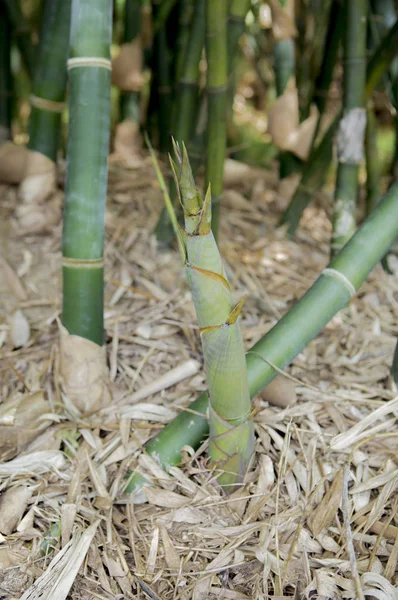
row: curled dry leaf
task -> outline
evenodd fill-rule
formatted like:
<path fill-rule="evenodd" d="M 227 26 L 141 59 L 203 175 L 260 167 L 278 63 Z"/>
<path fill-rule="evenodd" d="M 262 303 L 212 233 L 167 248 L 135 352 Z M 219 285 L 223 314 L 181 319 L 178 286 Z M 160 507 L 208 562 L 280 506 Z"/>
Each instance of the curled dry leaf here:
<path fill-rule="evenodd" d="M 318 112 L 315 106 L 311 107 L 310 116 L 300 124 L 299 121 L 299 112 L 298 91 L 294 79 L 291 79 L 286 88 L 284 94 L 277 98 L 269 111 L 268 118 L 268 130 L 272 138 L 274 143 L 279 149 L 291 152 L 303 160 L 307 158 L 310 151 L 318 117 Z"/>
<path fill-rule="evenodd" d="M 328 491 L 308 520 L 308 524 L 314 536 L 315 537 L 321 533 L 323 529 L 329 526 L 333 520 L 339 507 L 341 501 L 343 484 L 343 470 L 339 470 L 334 479 Z"/>
<path fill-rule="evenodd" d="M 260 395 L 262 399 L 268 402 L 272 405 L 283 408 L 294 405 L 297 401 L 296 387 L 294 382 L 286 377 L 280 375 L 270 382 L 261 393 Z"/>
<path fill-rule="evenodd" d="M 107 385 L 107 372 L 105 348 L 98 345 L 91 341 L 69 333 L 61 324 L 60 327 L 60 371 L 63 382 L 65 394 L 75 407 L 84 415 L 98 410 L 109 404 L 110 395 Z"/>
<path fill-rule="evenodd" d="M 139 35 L 134 40 L 128 43 L 124 43 L 121 47 L 119 53 L 112 62 L 112 83 L 117 86 L 120 90 L 127 91 L 140 91 L 145 81 L 142 74 L 143 60 L 142 44 Z"/>
<path fill-rule="evenodd" d="M 192 502 L 191 499 L 173 492 L 165 490 L 155 489 L 149 487 L 145 487 L 145 492 L 148 502 L 157 506 L 168 508 L 172 508 L 176 509 L 186 505 Z"/>
<path fill-rule="evenodd" d="M 30 327 L 29 323 L 27 319 L 21 310 L 16 310 L 13 315 L 10 322 L 10 331 L 11 341 L 14 348 L 17 348 L 25 346 L 29 340 L 30 336 Z"/>
<path fill-rule="evenodd" d="M 43 392 L 39 391 L 34 393 L 23 396 L 15 396 L 10 398 L 0 405 L 0 453 L 7 458 L 11 458 L 25 446 L 39 435 L 42 431 L 48 427 L 50 421 L 42 418 L 45 414 L 50 412 L 49 406 L 47 402 L 44 398 Z"/>
<path fill-rule="evenodd" d="M 121 158 L 128 162 L 129 166 L 138 166 L 143 163 L 142 150 L 142 138 L 139 131 L 139 125 L 131 120 L 127 119 L 117 125 L 113 145 L 114 143 L 114 152 Z"/>
<path fill-rule="evenodd" d="M 13 143 L 13 142 L 8 141 L 0 146 L 0 183 L 16 184 L 21 182 L 25 176 L 26 173 L 28 156 L 30 151 L 24 146 L 20 146 Z"/>
<path fill-rule="evenodd" d="M 59 451 L 39 451 L 21 455 L 10 461 L 0 463 L 0 477 L 14 477 L 27 474 L 28 475 L 39 475 L 55 469 L 60 470 L 65 464 L 65 458 L 63 453 Z"/>
<path fill-rule="evenodd" d="M 16 207 L 15 215 L 18 231 L 21 235 L 43 233 L 51 233 L 60 221 L 62 209 L 63 193 L 59 191 L 54 191 L 48 198 L 44 204 L 33 203 L 21 203 Z"/>
<path fill-rule="evenodd" d="M 268 3 L 271 9 L 272 19 L 272 28 L 274 39 L 278 41 L 294 38 L 297 34 L 294 18 L 294 0 L 288 0 L 285 6 L 282 6 L 279 0 L 268 0 Z"/>
<path fill-rule="evenodd" d="M 0 532 L 5 535 L 9 535 L 15 530 L 21 519 L 27 507 L 33 492 L 33 488 L 30 486 L 17 485 L 9 489 L 0 496 Z"/>
<path fill-rule="evenodd" d="M 20 300 L 27 300 L 27 295 L 23 285 L 20 279 L 17 274 L 4 258 L 0 257 L 0 268 L 6 281 L 7 287 L 13 294 L 17 298 Z"/>
<path fill-rule="evenodd" d="M 24 203 L 43 203 L 56 189 L 56 164 L 50 159 L 39 152 L 28 151 L 26 169 L 23 180 L 20 185 L 19 190 L 19 194 L 20 200 Z"/>

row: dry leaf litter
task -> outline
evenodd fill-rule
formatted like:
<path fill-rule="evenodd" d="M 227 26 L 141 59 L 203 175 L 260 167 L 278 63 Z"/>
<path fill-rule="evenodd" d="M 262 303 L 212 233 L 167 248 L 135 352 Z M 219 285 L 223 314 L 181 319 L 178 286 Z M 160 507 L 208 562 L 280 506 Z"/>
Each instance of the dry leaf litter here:
<path fill-rule="evenodd" d="M 108 369 L 102 374 L 112 405 L 82 418 L 73 392 L 63 386 L 59 341 L 61 283 L 60 224 L 41 236 L 31 232 L 21 238 L 14 216 L 18 202 L 16 188 L 1 186 L 0 335 L 0 598 L 29 600 L 148 598 L 167 600 L 298 598 L 303 599 L 398 598 L 397 578 L 398 544 L 398 480 L 397 437 L 398 397 L 388 371 L 398 330 L 397 309 L 398 289 L 397 266 L 392 276 L 377 267 L 354 299 L 295 360 L 285 375 L 254 400 L 257 438 L 256 454 L 245 485 L 231 496 L 223 496 L 206 466 L 206 442 L 196 451 L 185 447 L 182 464 L 166 473 L 143 450 L 143 445 L 206 388 L 199 338 L 191 299 L 177 251 L 158 252 L 152 234 L 163 201 L 148 158 L 127 164 L 111 157 L 106 225 L 106 356 Z M 288 240 L 276 225 L 286 201 L 287 184 L 279 191 L 274 174 L 227 161 L 221 249 L 237 299 L 248 294 L 241 323 L 247 349 L 265 334 L 304 293 L 327 264 L 330 233 L 327 195 L 306 211 L 296 242 Z M 153 484 L 135 497 L 123 494 L 127 472 L 137 467 Z M 77 365 L 86 358 L 83 352 L 69 359 Z"/>

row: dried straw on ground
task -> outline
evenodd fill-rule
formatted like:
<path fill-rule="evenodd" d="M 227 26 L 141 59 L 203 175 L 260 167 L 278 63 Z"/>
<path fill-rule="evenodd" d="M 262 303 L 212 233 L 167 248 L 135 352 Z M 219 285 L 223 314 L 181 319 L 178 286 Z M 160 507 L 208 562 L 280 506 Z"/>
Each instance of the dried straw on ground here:
<path fill-rule="evenodd" d="M 183 464 L 167 474 L 142 451 L 142 445 L 206 387 L 192 302 L 176 252 L 158 254 L 151 235 L 162 201 L 149 160 L 128 167 L 113 159 L 110 169 L 106 263 L 106 340 L 112 408 L 82 419 L 63 391 L 60 379 L 57 320 L 60 308 L 60 226 L 49 235 L 20 238 L 11 224 L 17 201 L 15 189 L 2 186 L 0 208 L 0 366 L 1 388 L 0 419 L 0 597 L 30 600 L 145 598 L 168 600 L 298 598 L 397 598 L 398 524 L 398 461 L 396 457 L 398 400 L 388 372 L 398 328 L 397 314 L 398 278 L 377 267 L 348 308 L 337 315 L 288 370 L 289 382 L 273 395 L 255 398 L 257 442 L 255 458 L 245 486 L 231 497 L 223 497 L 206 465 L 206 442 L 196 452 L 186 447 Z M 247 348 L 263 335 L 307 289 L 327 263 L 330 229 L 325 213 L 326 196 L 307 212 L 297 242 L 289 241 L 275 226 L 285 200 L 277 191 L 273 174 L 249 170 L 237 180 L 235 167 L 227 178 L 225 204 L 234 209 L 223 213 L 221 248 L 237 298 L 248 295 L 241 323 Z M 126 471 L 137 466 L 154 484 L 133 502 L 123 494 Z M 25 417 L 28 393 L 35 398 L 29 418 Z"/>

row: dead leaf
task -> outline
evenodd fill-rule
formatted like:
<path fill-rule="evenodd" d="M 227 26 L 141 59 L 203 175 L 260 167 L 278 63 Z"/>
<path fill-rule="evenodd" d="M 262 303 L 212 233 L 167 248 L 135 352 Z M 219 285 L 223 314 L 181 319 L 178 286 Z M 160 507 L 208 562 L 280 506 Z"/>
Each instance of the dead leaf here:
<path fill-rule="evenodd" d="M 14 312 L 14 313 L 11 319 L 10 326 L 10 334 L 12 343 L 14 348 L 17 348 L 25 346 L 29 340 L 30 336 L 30 326 L 28 321 L 20 309 Z"/>
<path fill-rule="evenodd" d="M 288 0 L 286 6 L 282 6 L 279 0 L 268 0 L 268 3 L 271 9 L 272 19 L 272 30 L 274 38 L 277 41 L 290 39 L 294 38 L 297 34 L 294 18 L 294 0 Z"/>
<path fill-rule="evenodd" d="M 149 503 L 158 506 L 166 508 L 179 508 L 188 504 L 193 501 L 191 499 L 180 495 L 174 492 L 169 491 L 160 489 L 156 489 L 146 486 L 145 489 L 145 494 Z"/>
<path fill-rule="evenodd" d="M 23 179 L 26 172 L 29 150 L 24 146 L 17 145 L 10 141 L 8 141 L 0 146 L 0 182 L 13 184 L 20 183 Z"/>
<path fill-rule="evenodd" d="M 9 489 L 0 496 L 0 531 L 2 534 L 9 535 L 15 530 L 23 515 L 27 507 L 33 492 L 32 486 L 19 485 L 9 488 Z"/>
<path fill-rule="evenodd" d="M 120 52 L 112 62 L 112 84 L 116 85 L 120 90 L 127 91 L 140 91 L 143 85 L 145 80 L 142 74 L 143 62 L 143 56 L 141 39 L 138 35 L 134 40 L 128 43 L 124 43 L 120 48 Z"/>
<path fill-rule="evenodd" d="M 343 471 L 341 468 L 335 476 L 331 485 L 321 502 L 317 507 L 308 520 L 308 524 L 315 538 L 322 530 L 329 526 L 335 517 L 341 501 L 343 484 Z"/>
<path fill-rule="evenodd" d="M 63 326 L 59 324 L 60 332 L 60 370 L 66 396 L 77 409 L 84 415 L 98 410 L 108 405 L 110 398 L 107 382 L 107 369 L 105 348 L 98 345 L 91 341 L 78 336 L 69 334 Z"/>
<path fill-rule="evenodd" d="M 0 267 L 2 270 L 8 287 L 11 292 L 20 300 L 27 300 L 27 295 L 23 285 L 20 279 L 17 274 L 14 270 L 3 257 L 0 257 Z"/>

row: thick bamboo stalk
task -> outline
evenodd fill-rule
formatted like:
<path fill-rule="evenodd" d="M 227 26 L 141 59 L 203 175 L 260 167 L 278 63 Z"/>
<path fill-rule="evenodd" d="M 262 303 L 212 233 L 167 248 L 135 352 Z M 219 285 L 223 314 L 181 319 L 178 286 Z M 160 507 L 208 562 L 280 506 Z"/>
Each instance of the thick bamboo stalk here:
<path fill-rule="evenodd" d="M 31 33 L 29 25 L 26 21 L 21 9 L 19 0 L 3 0 L 7 8 L 9 19 L 12 24 L 14 32 L 17 38 L 18 47 L 21 53 L 24 64 L 30 78 L 33 78 L 36 62 L 35 57 L 36 47 L 32 44 Z"/>
<path fill-rule="evenodd" d="M 69 132 L 67 154 L 67 169 L 63 235 L 63 306 L 62 321 L 68 332 L 91 340 L 99 345 L 103 345 L 103 264 L 104 228 L 110 124 L 110 96 L 111 74 L 110 49 L 112 30 L 112 0 L 72 0 L 70 55 L 68 62 L 69 84 Z"/>
<path fill-rule="evenodd" d="M 124 43 L 129 43 L 135 40 L 140 33 L 141 17 L 141 0 L 126 0 L 125 4 L 124 21 L 124 28 L 123 39 Z M 121 120 L 130 119 L 135 123 L 139 122 L 140 91 L 125 91 L 121 90 L 120 95 L 120 108 Z"/>
<path fill-rule="evenodd" d="M 337 153 L 338 163 L 334 205 L 332 241 L 331 245 L 332 253 L 336 254 L 353 234 L 356 228 L 356 213 L 358 186 L 358 177 L 359 167 L 363 159 L 366 122 L 365 95 L 366 73 L 366 52 L 367 18 L 368 0 L 346 0 L 346 28 L 344 38 L 344 52 L 343 67 L 344 71 L 343 92 L 343 115 L 340 121 L 337 139 Z"/>
<path fill-rule="evenodd" d="M 319 277 L 313 285 L 289 312 L 262 338 L 253 346 L 246 356 L 250 393 L 252 397 L 264 388 L 278 373 L 272 365 L 281 370 L 292 361 L 324 327 L 334 315 L 346 305 L 358 290 L 368 275 L 388 250 L 392 242 L 398 234 L 398 182 L 388 192 L 373 212 L 367 218 L 345 246 Z M 204 393 L 188 407 L 186 412 L 181 414 L 145 445 L 145 450 L 155 457 L 166 470 L 180 462 L 182 449 L 186 444 L 196 448 L 206 436 L 208 429 L 208 422 L 205 416 L 208 406 L 208 393 Z M 126 491 L 133 492 L 141 488 L 147 481 L 138 473 L 131 477 Z"/>
<path fill-rule="evenodd" d="M 60 136 L 61 114 L 63 110 L 67 78 L 66 63 L 69 47 L 69 36 L 71 5 L 72 0 L 45 0 L 43 5 L 39 47 L 33 85 L 33 93 L 30 99 L 31 105 L 31 112 L 29 124 L 29 142 L 28 146 L 31 150 L 39 152 L 56 162 Z"/>
<path fill-rule="evenodd" d="M 196 2 L 193 0 L 180 0 L 180 10 L 178 22 L 178 33 L 176 45 L 176 57 L 175 70 L 174 74 L 176 83 L 181 79 L 186 59 L 187 51 L 191 33 L 190 32 L 194 13 L 194 9 Z"/>
<path fill-rule="evenodd" d="M 206 188 L 211 182 L 213 199 L 212 222 L 213 231 L 217 239 L 219 226 L 221 197 L 223 189 L 223 182 L 224 164 L 226 149 L 226 122 L 228 87 L 228 55 L 227 50 L 228 46 L 227 33 L 227 0 L 206 0 L 206 52 L 208 65 L 207 70 L 207 91 L 208 113 L 207 144 L 206 171 Z"/>
<path fill-rule="evenodd" d="M 11 58 L 11 25 L 9 21 L 7 12 L 4 4 L 0 1 L 0 145 L 4 142 L 11 138 L 11 123 L 12 101 L 12 91 Z"/>
<path fill-rule="evenodd" d="M 327 169 L 330 165 L 331 149 L 328 155 L 324 143 L 329 138 L 331 144 L 334 132 L 340 116 L 339 114 L 325 133 L 322 142 L 316 147 L 312 151 L 306 165 L 301 182 L 293 196 L 291 201 L 282 218 L 281 223 L 289 223 L 288 234 L 293 235 L 299 223 L 302 213 L 310 201 L 314 192 L 322 187 Z M 368 99 L 383 75 L 389 67 L 392 61 L 398 53 L 398 23 L 388 31 L 377 47 L 368 64 L 367 70 L 365 94 L 365 99 Z M 314 180 L 317 182 L 316 188 L 311 188 L 309 183 Z M 324 155 L 324 160 L 320 160 L 320 154 Z"/>

